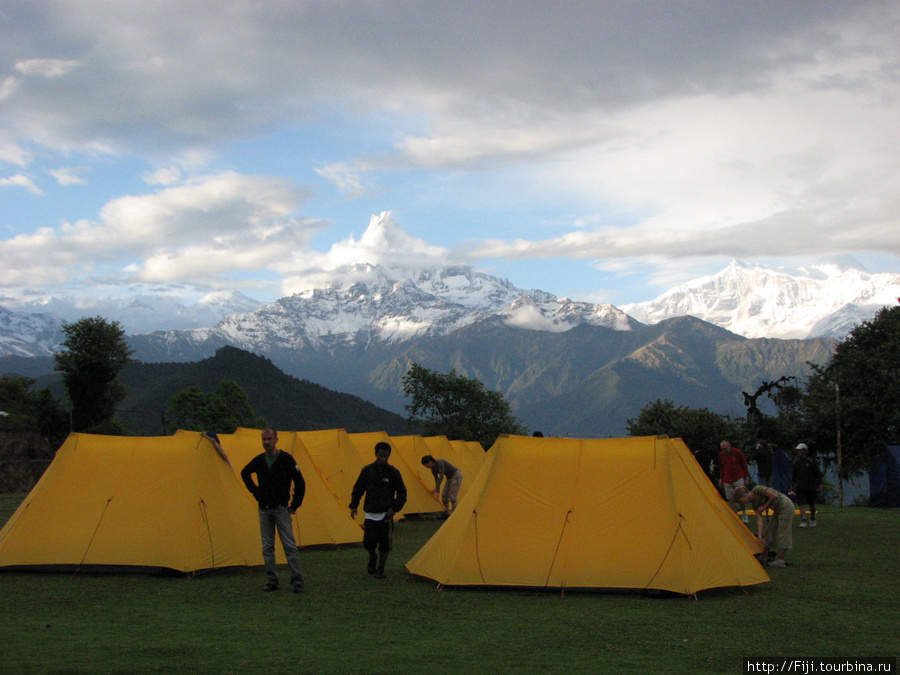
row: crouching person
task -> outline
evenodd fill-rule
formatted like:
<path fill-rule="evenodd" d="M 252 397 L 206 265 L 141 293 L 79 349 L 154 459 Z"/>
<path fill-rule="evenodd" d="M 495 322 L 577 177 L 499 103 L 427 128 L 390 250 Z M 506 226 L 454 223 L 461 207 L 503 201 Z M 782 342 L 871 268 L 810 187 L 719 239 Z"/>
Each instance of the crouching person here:
<path fill-rule="evenodd" d="M 735 488 L 732 498 L 733 503 L 752 504 L 757 518 L 757 536 L 760 543 L 769 551 L 777 550 L 777 556 L 766 563 L 773 567 L 785 567 L 786 551 L 792 548 L 792 524 L 794 513 L 794 503 L 785 495 L 764 485 L 757 485 L 751 489 L 742 486 Z M 762 515 L 771 508 L 773 515 Z"/>

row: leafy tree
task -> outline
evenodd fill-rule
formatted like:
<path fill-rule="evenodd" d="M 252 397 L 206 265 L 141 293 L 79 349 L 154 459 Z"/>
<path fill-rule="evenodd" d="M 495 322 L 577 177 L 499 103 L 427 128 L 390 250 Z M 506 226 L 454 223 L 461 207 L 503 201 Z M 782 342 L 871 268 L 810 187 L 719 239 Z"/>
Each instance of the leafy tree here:
<path fill-rule="evenodd" d="M 734 440 L 745 449 L 748 460 L 753 461 L 755 457 L 755 444 L 761 441 L 782 448 L 793 447 L 803 435 L 803 419 L 801 407 L 803 392 L 795 383 L 797 378 L 790 376 L 784 376 L 771 382 L 763 381 L 753 394 L 743 392 L 745 405 L 747 409 L 746 421 L 741 432 L 735 435 Z M 775 406 L 775 415 L 765 413 L 758 404 L 758 399 L 764 394 Z"/>
<path fill-rule="evenodd" d="M 833 461 L 836 456 L 839 424 L 843 474 L 850 476 L 857 475 L 868 469 L 885 445 L 900 442 L 900 305 L 880 310 L 872 320 L 862 322 L 838 345 L 832 358 L 824 367 L 812 366 L 814 371 L 808 382 L 803 402 L 807 444 L 826 460 Z"/>
<path fill-rule="evenodd" d="M 117 377 L 120 371 L 130 359 L 132 351 L 125 342 L 124 331 L 117 321 L 110 322 L 98 316 L 93 318 L 84 318 L 73 323 L 63 325 L 62 329 L 66 337 L 63 343 L 65 350 L 54 356 L 56 370 L 63 373 L 63 381 L 72 409 L 72 427 L 74 431 L 111 431 L 122 427 L 114 421 L 115 409 L 125 396 L 125 387 Z"/>
<path fill-rule="evenodd" d="M 0 428 L 16 431 L 35 431 L 48 440 L 52 447 L 58 447 L 68 434 L 69 428 L 68 414 L 61 402 L 46 388 L 33 392 L 35 380 L 16 375 L 2 375 L 0 379 L 0 408 L 6 415 Z"/>
<path fill-rule="evenodd" d="M 681 438 L 693 453 L 705 471 L 709 471 L 710 463 L 715 462 L 718 455 L 720 442 L 724 439 L 733 440 L 738 444 L 737 440 L 741 435 L 741 424 L 733 420 L 730 416 L 718 414 L 705 408 L 695 409 L 684 406 L 676 406 L 672 401 L 658 399 L 643 408 L 637 417 L 627 420 L 627 428 L 630 435 L 635 436 L 664 435 Z"/>
<path fill-rule="evenodd" d="M 234 380 L 222 380 L 216 389 L 206 394 L 199 386 L 193 386 L 176 393 L 170 401 L 169 412 L 178 428 L 199 431 L 210 430 L 220 433 L 233 433 L 238 427 L 262 429 L 266 427 L 266 421 L 255 414 L 243 389 Z"/>
<path fill-rule="evenodd" d="M 423 417 L 423 435 L 444 435 L 450 440 L 478 440 L 485 449 L 491 447 L 500 434 L 527 434 L 527 429 L 512 415 L 510 403 L 500 393 L 487 390 L 481 381 L 457 374 L 454 369 L 448 374 L 442 374 L 413 363 L 403 378 L 403 392 L 411 400 L 405 407 L 409 415 L 411 425 Z"/>

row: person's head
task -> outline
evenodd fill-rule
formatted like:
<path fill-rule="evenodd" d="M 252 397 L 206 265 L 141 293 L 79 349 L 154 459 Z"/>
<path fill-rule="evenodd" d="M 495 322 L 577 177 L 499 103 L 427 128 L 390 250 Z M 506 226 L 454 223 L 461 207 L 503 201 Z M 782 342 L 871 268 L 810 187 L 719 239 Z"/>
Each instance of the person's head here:
<path fill-rule="evenodd" d="M 544 435 L 542 431 L 537 430 L 533 432 L 533 437 L 544 437 Z"/>
<path fill-rule="evenodd" d="M 720 444 L 720 448 L 721 450 L 726 452 L 730 452 L 732 447 L 730 441 L 726 440 L 722 440 Z"/>
<path fill-rule="evenodd" d="M 381 441 L 376 443 L 374 449 L 376 461 L 377 464 L 387 464 L 389 460 L 392 451 L 392 447 L 388 442 Z"/>
<path fill-rule="evenodd" d="M 799 457 L 806 457 L 808 452 L 808 446 L 803 443 L 799 443 L 795 449 Z"/>
<path fill-rule="evenodd" d="M 734 503 L 743 503 L 745 504 L 751 501 L 751 494 L 747 487 L 743 486 L 738 486 L 734 491 L 730 500 Z"/>
<path fill-rule="evenodd" d="M 761 442 L 756 444 L 756 450 L 761 450 L 765 449 L 765 444 Z"/>
<path fill-rule="evenodd" d="M 430 469 L 432 468 L 436 462 L 435 458 L 430 455 L 426 455 L 421 458 L 422 465 Z"/>
<path fill-rule="evenodd" d="M 272 428 L 263 429 L 261 436 L 262 444 L 266 452 L 270 454 L 275 452 L 277 448 L 278 435 L 276 430 Z"/>

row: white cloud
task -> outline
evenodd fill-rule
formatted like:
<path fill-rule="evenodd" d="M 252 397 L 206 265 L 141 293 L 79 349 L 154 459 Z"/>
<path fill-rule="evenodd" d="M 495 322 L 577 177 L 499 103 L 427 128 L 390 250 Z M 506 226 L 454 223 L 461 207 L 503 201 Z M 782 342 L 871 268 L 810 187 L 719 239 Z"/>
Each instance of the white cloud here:
<path fill-rule="evenodd" d="M 121 197 L 110 202 L 102 209 L 100 224 L 83 220 L 54 229 L 44 228 L 33 234 L 21 235 L 5 241 L 0 252 L 0 281 L 3 285 L 58 283 L 106 268 L 122 282 L 170 282 L 184 280 L 198 284 L 209 277 L 245 270 L 263 270 L 278 261 L 289 258 L 294 250 L 307 247 L 312 234 L 324 225 L 321 221 L 293 216 L 304 195 L 278 179 L 226 173 L 193 178 L 183 185 L 164 189 L 148 195 Z"/>
<path fill-rule="evenodd" d="M 176 183 L 181 179 L 182 175 L 181 171 L 176 167 L 171 166 L 169 167 L 162 167 L 151 173 L 144 174 L 143 179 L 148 185 L 170 185 Z"/>
<path fill-rule="evenodd" d="M 33 77 L 51 79 L 65 77 L 82 64 L 79 61 L 50 58 L 43 58 L 41 59 L 33 59 L 21 61 L 15 64 L 15 70 L 27 77 Z"/>
<path fill-rule="evenodd" d="M 59 185 L 64 186 L 79 184 L 86 184 L 87 181 L 77 174 L 78 169 L 73 168 L 47 169 L 47 173 L 56 179 Z"/>
<path fill-rule="evenodd" d="M 389 271 L 402 274 L 425 268 L 453 263 L 453 258 L 447 249 L 431 245 L 419 238 L 411 236 L 399 226 L 389 212 L 384 212 L 371 218 L 367 228 L 358 240 L 352 236 L 334 244 L 327 253 L 304 252 L 296 254 L 291 262 L 278 264 L 272 267 L 284 275 L 282 291 L 285 296 L 325 285 L 336 280 L 346 280 L 357 274 L 368 274 L 366 270 L 358 271 L 353 267 L 364 265 L 378 265 Z"/>
<path fill-rule="evenodd" d="M 17 174 L 12 176 L 4 178 L 0 178 L 0 187 L 20 187 L 24 188 L 35 195 L 42 195 L 43 193 L 41 189 L 37 186 L 31 178 L 23 174 Z"/>

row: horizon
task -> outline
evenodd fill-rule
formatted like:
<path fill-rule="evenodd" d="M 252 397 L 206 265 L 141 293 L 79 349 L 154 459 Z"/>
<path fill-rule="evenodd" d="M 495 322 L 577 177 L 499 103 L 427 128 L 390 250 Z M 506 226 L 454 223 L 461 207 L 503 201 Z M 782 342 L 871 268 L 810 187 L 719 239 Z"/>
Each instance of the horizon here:
<path fill-rule="evenodd" d="M 717 273 L 733 260 L 784 268 L 808 267 L 824 257 L 851 255 L 870 273 L 900 273 L 900 228 L 896 190 L 900 173 L 900 104 L 894 76 L 900 61 L 896 32 L 900 6 L 885 0 L 833 5 L 805 0 L 768 3 L 574 3 L 554 6 L 523 0 L 512 8 L 479 2 L 239 5 L 93 0 L 78 3 L 9 1 L 0 16 L 6 39 L 0 41 L 0 305 L 13 309 L 42 296 L 81 300 L 146 295 L 176 298 L 189 307 L 211 293 L 233 290 L 265 303 L 343 275 L 354 262 L 400 267 L 463 264 L 526 289 L 615 307 L 652 300 L 674 286 Z M 390 227 L 371 226 L 385 212 L 393 220 Z"/>

